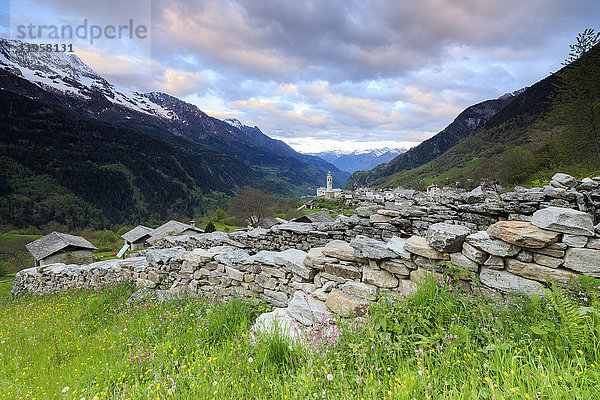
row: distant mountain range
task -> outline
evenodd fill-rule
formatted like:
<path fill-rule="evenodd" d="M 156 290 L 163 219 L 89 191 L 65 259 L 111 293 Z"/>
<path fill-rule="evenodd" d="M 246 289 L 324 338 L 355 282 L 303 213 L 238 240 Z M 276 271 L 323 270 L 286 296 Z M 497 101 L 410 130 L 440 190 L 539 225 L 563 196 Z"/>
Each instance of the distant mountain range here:
<path fill-rule="evenodd" d="M 189 217 L 226 204 L 226 198 L 242 187 L 258 187 L 278 195 L 288 196 L 314 193 L 314 188 L 324 184 L 327 171 L 333 170 L 337 186 L 343 186 L 349 174 L 318 158 L 298 153 L 282 142 L 269 138 L 257 128 L 237 127 L 208 115 L 195 106 L 172 96 L 160 92 L 142 93 L 117 89 L 73 54 L 21 52 L 19 41 L 0 38 L 0 119 L 3 129 L 0 133 L 0 221 L 18 226 L 39 225 L 53 221 L 75 227 L 92 226 L 97 227 L 178 216 Z"/>
<path fill-rule="evenodd" d="M 363 171 L 370 170 L 379 165 L 388 162 L 397 156 L 408 150 L 401 148 L 393 148 L 385 147 L 381 149 L 361 150 L 349 151 L 335 150 L 316 153 L 307 153 L 307 154 L 318 157 L 334 165 L 340 169 L 352 173 L 359 170 Z"/>

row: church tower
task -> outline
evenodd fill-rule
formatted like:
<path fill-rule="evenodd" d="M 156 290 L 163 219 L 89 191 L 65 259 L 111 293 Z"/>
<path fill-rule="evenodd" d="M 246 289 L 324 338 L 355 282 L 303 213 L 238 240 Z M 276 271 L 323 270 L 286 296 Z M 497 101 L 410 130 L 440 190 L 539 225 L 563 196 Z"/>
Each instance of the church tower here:
<path fill-rule="evenodd" d="M 329 170 L 327 177 L 327 190 L 332 190 L 332 176 L 330 171 Z"/>

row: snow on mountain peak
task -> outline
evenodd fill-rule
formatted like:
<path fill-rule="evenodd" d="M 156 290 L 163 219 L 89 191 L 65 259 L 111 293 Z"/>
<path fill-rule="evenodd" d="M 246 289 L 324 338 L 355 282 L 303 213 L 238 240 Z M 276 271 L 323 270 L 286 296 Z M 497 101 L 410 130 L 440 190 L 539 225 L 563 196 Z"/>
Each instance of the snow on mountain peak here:
<path fill-rule="evenodd" d="M 232 126 L 237 128 L 241 130 L 244 125 L 237 119 L 235 118 L 229 118 L 222 120 Z"/>

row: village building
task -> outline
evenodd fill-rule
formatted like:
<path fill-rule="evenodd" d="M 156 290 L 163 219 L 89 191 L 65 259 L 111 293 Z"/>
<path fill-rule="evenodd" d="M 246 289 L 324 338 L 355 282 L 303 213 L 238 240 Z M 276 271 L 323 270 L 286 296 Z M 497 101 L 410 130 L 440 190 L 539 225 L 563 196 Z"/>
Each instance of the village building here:
<path fill-rule="evenodd" d="M 138 225 L 138 226 L 127 232 L 121 236 L 125 240 L 125 244 L 129 246 L 128 250 L 135 250 L 147 247 L 147 241 L 151 236 L 154 229 L 142 225 Z"/>
<path fill-rule="evenodd" d="M 95 246 L 85 239 L 81 237 L 57 232 L 53 232 L 26 245 L 26 248 L 34 258 L 36 267 L 55 263 L 82 264 L 93 262 L 94 258 L 91 250 L 98 250 Z"/>
<path fill-rule="evenodd" d="M 292 220 L 292 222 L 311 223 L 331 223 L 335 220 L 325 212 L 321 211 L 316 213 L 305 215 L 301 217 Z"/>
<path fill-rule="evenodd" d="M 190 225 L 173 220 L 171 220 L 166 223 L 160 226 L 152 231 L 150 236 L 146 241 L 151 245 L 155 244 L 159 240 L 166 236 L 181 235 L 193 235 L 205 232 L 201 229 L 196 227 L 193 220 Z"/>
<path fill-rule="evenodd" d="M 326 187 L 321 187 L 317 189 L 317 197 L 323 197 L 327 199 L 341 198 L 342 194 L 342 189 L 333 189 L 332 186 L 332 175 L 330 171 L 329 170 L 327 177 L 326 183 Z"/>

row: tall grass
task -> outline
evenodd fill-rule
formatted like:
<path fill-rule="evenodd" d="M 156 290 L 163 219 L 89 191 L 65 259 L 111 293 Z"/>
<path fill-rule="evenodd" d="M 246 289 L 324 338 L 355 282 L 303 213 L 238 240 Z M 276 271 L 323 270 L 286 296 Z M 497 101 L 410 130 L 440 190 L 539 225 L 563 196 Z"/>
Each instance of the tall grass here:
<path fill-rule="evenodd" d="M 600 283 L 591 279 L 573 291 L 552 287 L 545 297 L 529 298 L 513 297 L 497 301 L 462 293 L 450 278 L 426 280 L 413 296 L 406 298 L 389 295 L 360 312 L 361 316 L 353 319 L 330 318 L 309 331 L 305 343 L 292 342 L 277 330 L 258 337 L 248 334 L 253 321 L 265 308 L 257 303 L 236 299 L 226 302 L 214 299 L 187 297 L 161 302 L 154 300 L 127 301 L 134 288 L 126 282 L 98 290 L 77 290 L 40 297 L 27 296 L 0 306 L 0 398 L 113 399 L 253 399 L 439 399 L 518 399 L 598 399 L 600 327 L 598 296 Z"/>

